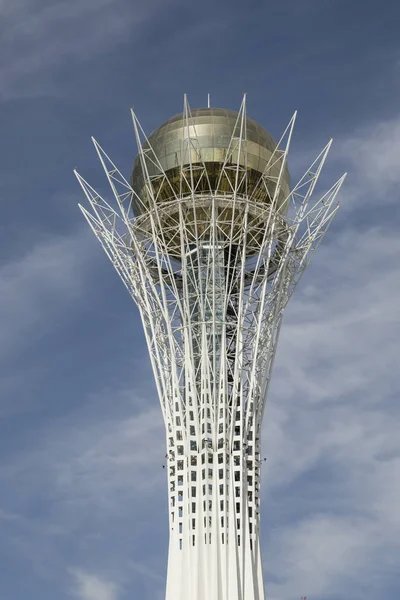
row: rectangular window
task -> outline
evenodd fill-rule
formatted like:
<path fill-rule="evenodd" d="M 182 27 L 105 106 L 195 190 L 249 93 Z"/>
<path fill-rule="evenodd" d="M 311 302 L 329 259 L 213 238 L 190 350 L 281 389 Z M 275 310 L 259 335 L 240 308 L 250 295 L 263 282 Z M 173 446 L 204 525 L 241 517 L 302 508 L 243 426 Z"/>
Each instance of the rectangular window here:
<path fill-rule="evenodd" d="M 183 470 L 183 460 L 178 460 L 177 463 L 177 469 L 179 470 Z"/>
<path fill-rule="evenodd" d="M 178 441 L 182 441 L 183 437 L 182 435 L 182 431 L 178 430 L 177 433 L 177 439 Z"/>
<path fill-rule="evenodd" d="M 194 418 L 194 414 L 193 411 L 190 411 L 189 413 L 190 417 L 190 421 L 191 419 L 193 422 Z"/>
<path fill-rule="evenodd" d="M 213 476 L 213 470 L 209 468 L 208 471 L 208 478 L 212 478 Z"/>
<path fill-rule="evenodd" d="M 190 443 L 190 450 L 193 451 L 197 451 L 197 444 L 195 440 L 191 440 Z"/>
<path fill-rule="evenodd" d="M 196 466 L 197 464 L 197 456 L 191 456 L 191 464 L 192 466 Z"/>
<path fill-rule="evenodd" d="M 218 455 L 218 463 L 221 464 L 223 463 L 223 455 L 224 454 L 220 453 Z"/>
<path fill-rule="evenodd" d="M 196 471 L 191 471 L 191 481 L 196 481 L 197 477 L 197 475 Z"/>
<path fill-rule="evenodd" d="M 219 479 L 223 479 L 224 474 L 224 470 L 223 469 L 219 469 Z"/>
<path fill-rule="evenodd" d="M 179 416 L 177 416 L 176 419 L 176 425 L 179 426 L 181 425 L 181 420 Z"/>
<path fill-rule="evenodd" d="M 218 429 L 219 434 L 222 434 L 224 429 L 223 427 L 223 423 L 220 423 Z"/>
<path fill-rule="evenodd" d="M 195 432 L 195 427 L 191 425 L 190 428 L 190 434 L 191 436 L 195 436 L 196 435 Z"/>
<path fill-rule="evenodd" d="M 196 503 L 192 503 L 192 513 L 195 514 L 196 512 Z"/>
<path fill-rule="evenodd" d="M 192 485 L 191 492 L 192 497 L 196 497 L 196 488 L 197 487 L 193 486 Z"/>
<path fill-rule="evenodd" d="M 183 484 L 183 475 L 179 475 L 181 476 L 178 476 L 178 486 L 182 486 Z"/>
<path fill-rule="evenodd" d="M 183 514 L 183 507 L 179 507 L 178 512 L 178 516 L 181 518 Z"/>
<path fill-rule="evenodd" d="M 177 448 L 177 451 L 178 455 L 183 455 L 184 453 L 184 449 L 183 445 L 179 445 Z"/>
<path fill-rule="evenodd" d="M 205 455 L 203 452 L 201 459 L 202 464 L 205 464 Z"/>

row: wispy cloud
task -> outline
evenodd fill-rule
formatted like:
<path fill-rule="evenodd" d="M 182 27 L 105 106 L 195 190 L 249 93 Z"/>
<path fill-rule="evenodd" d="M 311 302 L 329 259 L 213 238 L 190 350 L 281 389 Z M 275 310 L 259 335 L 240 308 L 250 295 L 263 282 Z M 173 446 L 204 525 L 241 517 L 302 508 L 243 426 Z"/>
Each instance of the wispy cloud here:
<path fill-rule="evenodd" d="M 96 575 L 79 570 L 71 571 L 75 584 L 75 589 L 74 596 L 80 600 L 118 600 L 119 595 L 118 592 L 118 586 L 111 582 L 105 580 Z"/>
<path fill-rule="evenodd" d="M 355 130 L 351 136 L 337 141 L 338 146 L 336 156 L 338 160 L 348 165 L 352 172 L 347 193 L 349 195 L 350 205 L 356 201 L 363 206 L 372 206 L 378 202 L 380 206 L 398 202 L 397 186 L 400 182 L 399 158 L 400 150 L 400 114 L 388 120 L 369 124 Z"/>
<path fill-rule="evenodd" d="M 0 490 L 13 489 L 16 495 L 12 504 L 14 512 L 10 511 L 8 497 L 4 498 L 4 506 L 0 512 L 0 519 L 3 523 L 3 541 L 7 540 L 7 556 L 26 562 L 41 577 L 50 578 L 57 574 L 62 580 L 65 564 L 80 565 L 74 572 L 77 597 L 86 600 L 119 597 L 118 593 L 140 573 L 152 588 L 163 588 L 163 578 L 156 575 L 159 571 L 154 562 L 160 559 L 157 553 L 143 562 L 143 549 L 166 527 L 166 515 L 162 514 L 161 526 L 158 517 L 164 512 L 166 475 L 162 468 L 164 453 L 164 434 L 160 411 L 155 401 L 149 409 L 143 408 L 143 400 L 132 382 L 128 390 L 107 389 L 102 393 L 83 399 L 83 404 L 66 417 L 34 426 L 34 443 L 23 441 L 21 447 L 4 455 L 0 469 Z M 111 569 L 114 573 L 112 586 L 103 575 Z"/>
<path fill-rule="evenodd" d="M 337 179 L 342 172 L 348 172 L 348 176 L 340 194 L 341 206 L 339 217 L 360 211 L 358 215 L 360 224 L 369 220 L 371 213 L 365 211 L 376 211 L 374 219 L 381 224 L 394 212 L 398 217 L 398 187 L 400 183 L 399 155 L 400 151 L 400 113 L 390 118 L 370 121 L 357 125 L 352 132 L 335 138 L 324 168 L 324 176 L 320 179 L 327 185 L 330 181 L 326 174 L 334 173 L 332 179 Z M 290 156 L 289 163 L 294 182 L 307 169 L 318 153 L 313 136 L 311 148 L 306 139 L 301 144 L 294 133 L 293 151 Z M 298 119 L 302 119 L 301 112 Z M 327 140 L 321 140 L 322 144 Z"/>
<path fill-rule="evenodd" d="M 329 236 L 293 299 L 284 323 L 265 423 L 267 497 L 264 528 L 269 531 L 266 543 L 266 567 L 270 577 L 269 594 L 273 600 L 288 600 L 301 594 L 321 598 L 364 598 L 364 587 L 358 582 L 368 580 L 371 591 L 381 593 L 396 575 L 397 570 L 388 548 L 397 555 L 400 551 L 400 443 L 396 424 L 400 417 L 400 410 L 396 401 L 398 341 L 400 334 L 398 311 L 400 296 L 399 239 L 395 229 L 363 228 L 359 230 L 352 228 L 333 238 Z"/>
<path fill-rule="evenodd" d="M 57 93 L 57 86 L 48 76 L 52 69 L 62 66 L 71 66 L 91 59 L 94 55 L 103 54 L 122 42 L 128 35 L 139 34 L 142 26 L 160 6 L 159 0 L 132 4 L 126 0 L 81 0 L 77 2 L 67 2 L 60 0 L 53 2 L 19 0 L 10 4 L 0 4 L 0 13 L 1 19 L 0 98 L 7 99 L 11 97 L 47 93 L 51 89 L 53 93 Z"/>
<path fill-rule="evenodd" d="M 9 359 L 22 345 L 27 343 L 27 336 L 33 342 L 33 334 L 42 335 L 57 324 L 55 318 L 61 318 L 67 304 L 82 294 L 85 270 L 92 256 L 92 241 L 87 231 L 83 227 L 67 236 L 50 237 L 30 247 L 22 257 L 10 258 L 0 266 L 0 357 Z"/>

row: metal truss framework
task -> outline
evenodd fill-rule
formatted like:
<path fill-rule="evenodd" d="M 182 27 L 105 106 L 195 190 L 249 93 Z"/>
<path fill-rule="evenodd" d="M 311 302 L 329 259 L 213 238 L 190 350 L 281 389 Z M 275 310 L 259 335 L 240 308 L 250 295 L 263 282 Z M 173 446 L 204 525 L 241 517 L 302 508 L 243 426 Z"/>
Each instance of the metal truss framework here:
<path fill-rule="evenodd" d="M 288 204 L 287 216 L 278 209 L 278 200 L 296 114 L 291 119 L 255 188 L 246 194 L 246 100 L 244 96 L 238 115 L 239 136 L 232 136 L 227 156 L 235 152 L 238 159 L 235 166 L 225 160 L 219 176 L 230 182 L 231 192 L 220 192 L 219 188 L 199 191 L 197 182 L 208 177 L 195 131 L 190 124 L 191 111 L 185 96 L 184 107 L 185 133 L 181 148 L 180 193 L 171 187 L 171 201 L 158 201 L 159 182 L 168 185 L 168 178 L 133 112 L 133 122 L 146 188 L 146 202 L 138 196 L 97 142 L 93 141 L 114 196 L 114 203 L 108 203 L 76 172 L 77 177 L 90 205 L 90 210 L 80 207 L 89 224 L 137 305 L 141 315 L 166 429 L 170 535 L 166 599 L 174 600 L 264 600 L 264 589 L 260 548 L 260 451 L 262 418 L 284 309 L 338 208 L 335 199 L 345 176 L 341 177 L 320 199 L 314 201 L 312 195 L 331 144 L 327 144 L 285 200 Z M 262 187 L 270 200 L 261 204 L 255 191 Z M 142 211 L 134 217 L 131 207 L 133 198 Z M 157 166 L 157 175 L 148 175 L 148 165 Z"/>

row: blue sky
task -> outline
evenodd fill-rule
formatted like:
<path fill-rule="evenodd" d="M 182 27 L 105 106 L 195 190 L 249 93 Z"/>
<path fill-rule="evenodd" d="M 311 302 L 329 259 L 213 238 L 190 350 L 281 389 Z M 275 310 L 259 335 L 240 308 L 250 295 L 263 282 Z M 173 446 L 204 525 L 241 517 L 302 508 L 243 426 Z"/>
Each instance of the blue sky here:
<path fill-rule="evenodd" d="M 0 199 L 2 203 L 0 269 L 0 594 L 1 600 L 159 600 L 163 599 L 167 545 L 167 529 L 163 426 L 137 311 L 76 207 L 82 197 L 71 170 L 76 166 L 93 185 L 103 190 L 102 172 L 89 138 L 93 134 L 127 175 L 136 152 L 128 107 L 134 105 L 146 132 L 181 110 L 185 91 L 193 108 L 204 105 L 210 91 L 213 105 L 238 109 L 242 91 L 248 91 L 248 112 L 277 138 L 296 108 L 299 112 L 290 164 L 294 180 L 333 135 L 335 141 L 322 181 L 326 188 L 346 170 L 350 173 L 341 194 L 342 209 L 287 309 L 264 426 L 264 446 L 268 461 L 263 476 L 262 540 L 268 600 L 360 600 L 397 600 L 400 596 L 400 416 L 398 379 L 400 274 L 399 258 L 400 46 L 398 39 L 400 8 L 396 2 L 321 0 L 162 2 L 158 0 L 15 0 L 0 3 Z"/>

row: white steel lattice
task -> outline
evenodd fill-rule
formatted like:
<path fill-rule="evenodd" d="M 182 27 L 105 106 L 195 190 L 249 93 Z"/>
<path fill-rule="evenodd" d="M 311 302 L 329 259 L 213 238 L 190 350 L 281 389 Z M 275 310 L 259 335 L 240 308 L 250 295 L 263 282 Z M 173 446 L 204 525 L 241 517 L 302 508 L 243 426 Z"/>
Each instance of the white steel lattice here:
<path fill-rule="evenodd" d="M 95 146 L 115 198 L 115 205 L 109 204 L 76 172 L 92 210 L 80 207 L 140 311 L 166 428 L 170 537 L 166 599 L 171 600 L 264 600 L 264 590 L 260 549 L 260 435 L 265 403 L 284 308 L 337 210 L 336 197 L 345 175 L 319 200 L 313 201 L 311 196 L 332 142 L 327 145 L 287 197 L 288 211 L 285 215 L 278 207 L 295 114 L 255 186 L 247 193 L 246 97 L 237 116 L 240 135 L 232 136 L 226 157 L 238 156 L 235 166 L 225 158 L 217 185 L 198 185 L 209 180 L 194 128 L 189 126 L 191 113 L 186 97 L 184 104 L 185 134 L 182 139 L 179 192 L 171 186 L 171 200 L 160 201 L 161 184 L 169 185 L 168 177 L 133 113 L 133 121 L 145 183 L 146 199 L 140 198 L 95 140 Z M 132 215 L 132 199 L 141 207 L 140 214 Z M 256 191 L 262 189 L 269 202 L 260 202 Z M 197 157 L 196 164 L 191 163 L 194 150 Z M 218 184 L 225 178 L 224 189 Z"/>

